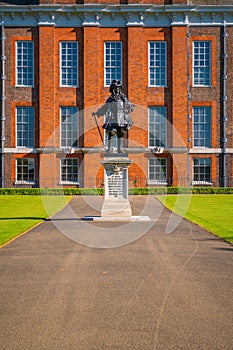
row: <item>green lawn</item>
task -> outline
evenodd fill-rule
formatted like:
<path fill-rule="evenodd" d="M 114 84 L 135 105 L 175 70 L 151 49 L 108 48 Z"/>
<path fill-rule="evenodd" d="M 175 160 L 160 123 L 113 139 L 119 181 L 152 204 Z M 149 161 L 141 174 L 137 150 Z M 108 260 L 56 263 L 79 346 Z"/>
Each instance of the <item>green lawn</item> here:
<path fill-rule="evenodd" d="M 21 233 L 27 230 L 56 212 L 64 207 L 67 202 L 71 197 L 58 196 L 54 196 L 24 195 L 1 195 L 0 198 L 0 245 L 4 244 Z"/>
<path fill-rule="evenodd" d="M 175 196 L 174 195 L 160 196 L 156 197 L 167 206 L 171 210 L 183 216 L 187 219 L 201 226 L 206 229 L 210 232 L 224 239 L 229 242 L 233 243 L 233 195 L 197 195 L 187 196 L 183 195 Z"/>

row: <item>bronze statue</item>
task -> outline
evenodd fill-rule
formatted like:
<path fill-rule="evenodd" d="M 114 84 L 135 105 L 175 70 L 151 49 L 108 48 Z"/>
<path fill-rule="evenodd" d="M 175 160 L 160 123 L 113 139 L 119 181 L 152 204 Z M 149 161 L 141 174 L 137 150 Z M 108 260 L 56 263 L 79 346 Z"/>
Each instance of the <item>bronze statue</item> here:
<path fill-rule="evenodd" d="M 133 123 L 130 117 L 130 113 L 134 110 L 134 105 L 128 101 L 127 97 L 122 93 L 122 83 L 118 80 L 113 80 L 111 84 L 109 89 L 111 96 L 107 100 L 103 106 L 96 111 L 93 115 L 99 117 L 105 114 L 105 122 L 102 127 L 105 129 L 108 135 L 108 147 L 107 152 L 112 154 L 113 150 L 112 144 L 113 142 L 113 138 L 116 134 L 117 138 L 117 152 L 122 154 L 123 137 L 130 128 Z"/>

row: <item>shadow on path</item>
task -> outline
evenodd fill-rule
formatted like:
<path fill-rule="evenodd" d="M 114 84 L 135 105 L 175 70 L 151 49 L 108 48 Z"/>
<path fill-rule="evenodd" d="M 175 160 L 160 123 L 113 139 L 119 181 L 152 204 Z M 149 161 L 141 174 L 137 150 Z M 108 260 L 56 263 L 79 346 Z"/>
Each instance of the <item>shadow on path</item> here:
<path fill-rule="evenodd" d="M 115 229 L 124 231 L 124 225 L 86 223 L 81 220 L 74 220 L 75 216 L 98 215 L 102 199 L 96 199 L 99 203 L 95 203 L 89 198 L 75 197 L 63 211 L 43 223 L 0 250 L 0 276 L 1 280 L 0 301 L 1 322 L 0 333 L 0 348 L 4 350 L 32 349 L 81 350 L 104 349 L 143 350 L 158 349 L 211 350 L 216 349 L 231 350 L 233 342 L 233 287 L 233 262 L 230 245 L 214 237 L 206 231 L 184 220 L 170 234 L 166 234 L 166 226 L 171 213 L 155 200 L 147 203 L 147 214 L 157 216 L 156 222 L 142 235 L 130 243 L 114 248 L 95 248 L 68 238 L 55 223 L 63 222 L 64 227 L 70 223 L 75 235 L 75 224 L 84 237 L 102 230 L 104 238 L 108 239 L 107 233 Z M 131 202 L 134 216 L 145 211 L 145 198 L 134 196 Z"/>

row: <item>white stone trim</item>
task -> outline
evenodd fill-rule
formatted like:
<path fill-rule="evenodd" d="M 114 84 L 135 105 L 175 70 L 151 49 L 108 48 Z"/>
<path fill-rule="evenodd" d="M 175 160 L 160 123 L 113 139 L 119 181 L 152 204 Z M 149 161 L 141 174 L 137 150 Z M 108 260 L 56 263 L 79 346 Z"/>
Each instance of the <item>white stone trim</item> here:
<path fill-rule="evenodd" d="M 157 180 L 159 181 L 153 180 L 148 180 L 148 185 L 154 185 L 158 186 L 159 185 L 163 185 L 163 186 L 168 184 L 167 180 L 161 181 L 163 180 Z"/>
<path fill-rule="evenodd" d="M 15 27 L 28 26 L 46 26 L 69 27 L 97 26 L 104 27 L 122 27 L 133 26 L 156 27 L 185 26 L 189 24 L 191 26 L 210 26 L 233 25 L 233 5 L 227 5 L 223 6 L 215 5 L 170 5 L 162 6 L 138 4 L 126 5 L 105 5 L 88 4 L 84 5 L 27 5 L 23 6 L 5 5 L 1 5 L 0 14 L 0 20 L 4 22 L 5 26 Z"/>
<path fill-rule="evenodd" d="M 191 148 L 189 152 L 191 154 L 218 154 L 222 153 L 222 149 L 220 148 L 211 148 L 193 147 L 195 148 Z"/>
<path fill-rule="evenodd" d="M 15 181 L 14 184 L 17 185 L 35 185 L 36 183 L 36 181 L 34 180 L 30 181 Z"/>
<path fill-rule="evenodd" d="M 30 148 L 23 147 L 19 148 L 4 148 L 4 153 L 19 154 L 24 154 L 31 153 L 35 154 L 40 153 L 58 153 L 71 154 L 80 152 L 85 153 L 100 153 L 106 150 L 103 148 L 87 148 L 89 147 L 83 148 L 59 148 L 53 147 L 55 148 Z M 189 151 L 190 154 L 219 154 L 223 153 L 223 148 L 191 148 Z M 188 149 L 184 147 L 170 147 L 168 148 L 163 148 L 160 153 L 181 154 L 188 153 Z M 153 148 L 140 148 L 134 147 L 136 148 L 127 148 L 125 149 L 127 153 L 132 154 L 149 153 L 153 153 Z M 233 154 L 233 148 L 226 148 L 226 154 Z M 0 147 L 0 153 L 2 153 L 2 149 Z"/>
<path fill-rule="evenodd" d="M 79 185 L 79 181 L 59 181 L 59 183 L 57 184 L 62 185 Z"/>
<path fill-rule="evenodd" d="M 35 148 L 22 147 L 18 147 L 16 148 L 4 148 L 4 153 L 20 154 L 37 153 L 38 153 L 37 149 Z"/>
<path fill-rule="evenodd" d="M 193 186 L 198 185 L 211 186 L 214 184 L 210 181 L 211 182 L 205 181 L 192 181 L 192 185 L 195 185 Z"/>

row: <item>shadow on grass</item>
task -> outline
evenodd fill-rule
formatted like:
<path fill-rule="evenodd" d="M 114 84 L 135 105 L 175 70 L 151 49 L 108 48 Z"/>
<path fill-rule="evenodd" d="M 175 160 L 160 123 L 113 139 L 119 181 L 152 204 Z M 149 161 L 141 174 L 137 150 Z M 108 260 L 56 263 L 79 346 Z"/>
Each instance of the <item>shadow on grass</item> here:
<path fill-rule="evenodd" d="M 47 219 L 44 217 L 9 217 L 11 218 L 7 217 L 9 218 L 0 218 L 0 222 L 2 220 L 43 220 L 43 221 Z"/>

